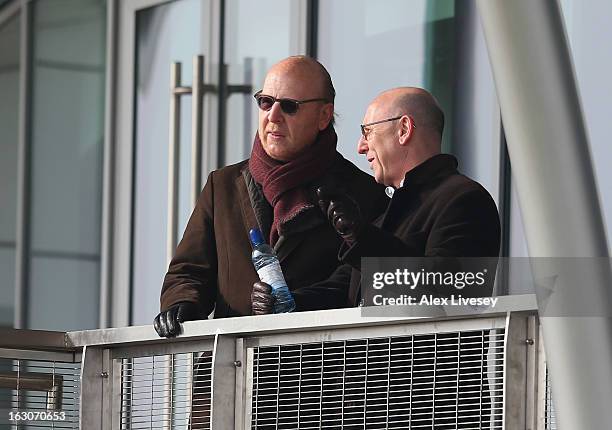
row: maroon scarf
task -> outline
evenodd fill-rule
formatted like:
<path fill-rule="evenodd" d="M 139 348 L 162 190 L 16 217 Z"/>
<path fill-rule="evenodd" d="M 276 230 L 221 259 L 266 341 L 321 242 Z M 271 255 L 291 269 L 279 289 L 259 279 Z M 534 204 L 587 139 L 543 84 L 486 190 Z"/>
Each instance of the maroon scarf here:
<path fill-rule="evenodd" d="M 308 197 L 306 184 L 320 178 L 331 166 L 335 157 L 337 136 L 332 126 L 320 132 L 315 142 L 303 153 L 293 160 L 283 163 L 272 158 L 265 152 L 258 135 L 256 134 L 248 168 L 256 182 L 261 184 L 265 198 L 273 208 L 274 217 L 270 233 L 270 244 L 274 246 L 285 223 L 307 209 L 314 207 L 314 203 Z"/>

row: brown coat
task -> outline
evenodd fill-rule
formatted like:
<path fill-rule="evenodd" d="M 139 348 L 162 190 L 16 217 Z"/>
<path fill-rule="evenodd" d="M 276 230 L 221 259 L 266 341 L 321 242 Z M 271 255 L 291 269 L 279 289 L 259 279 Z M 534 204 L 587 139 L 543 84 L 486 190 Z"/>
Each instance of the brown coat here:
<path fill-rule="evenodd" d="M 251 248 L 248 233 L 251 228 L 260 227 L 264 236 L 268 238 L 272 219 L 272 209 L 248 170 L 248 162 L 244 161 L 211 173 L 194 209 L 164 280 L 161 295 L 161 311 L 165 310 L 174 304 L 185 301 L 197 303 L 201 306 L 201 317 L 205 318 L 215 308 L 215 318 L 251 314 L 250 297 L 253 283 L 259 280 L 251 261 Z M 312 297 L 313 293 L 303 288 L 328 278 L 339 265 L 337 255 L 342 242 L 318 208 L 318 206 L 298 215 L 281 236 L 275 247 L 288 285 L 294 296 L 298 309 L 302 308 L 303 301 L 318 302 L 317 309 L 338 307 L 338 303 L 346 303 L 346 288 L 337 292 L 337 297 L 332 294 L 327 301 Z M 338 154 L 328 174 L 312 187 L 324 184 L 332 184 L 345 190 L 357 201 L 366 217 L 371 220 L 381 213 L 387 200 L 381 187 L 371 177 Z"/>

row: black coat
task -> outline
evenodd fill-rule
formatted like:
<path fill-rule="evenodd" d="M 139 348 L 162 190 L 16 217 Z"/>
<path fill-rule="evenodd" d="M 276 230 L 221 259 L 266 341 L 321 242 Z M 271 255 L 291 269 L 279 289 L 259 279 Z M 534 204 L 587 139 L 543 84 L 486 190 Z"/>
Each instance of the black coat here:
<path fill-rule="evenodd" d="M 334 297 L 341 297 L 340 291 L 345 291 L 348 297 L 348 303 L 336 303 L 337 307 L 358 305 L 360 300 L 360 267 L 361 257 L 498 257 L 500 241 L 500 223 L 496 205 L 489 193 L 481 185 L 458 172 L 456 158 L 446 154 L 438 154 L 406 173 L 402 187 L 395 191 L 384 214 L 362 230 L 353 246 L 340 248 L 339 258 L 346 264 L 339 267 L 329 279 L 309 287 L 314 291 L 320 291 L 322 296 L 336 290 Z"/>

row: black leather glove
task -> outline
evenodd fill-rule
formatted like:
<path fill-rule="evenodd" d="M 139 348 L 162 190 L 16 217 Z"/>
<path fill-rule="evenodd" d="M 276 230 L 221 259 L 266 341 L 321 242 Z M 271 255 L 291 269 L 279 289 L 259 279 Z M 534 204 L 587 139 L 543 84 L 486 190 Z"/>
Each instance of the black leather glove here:
<path fill-rule="evenodd" d="M 161 312 L 154 320 L 154 327 L 160 337 L 173 337 L 181 333 L 181 328 L 180 323 L 193 320 L 199 319 L 199 307 L 195 303 L 187 302 L 181 302 L 172 306 L 165 311 Z"/>
<path fill-rule="evenodd" d="M 350 245 L 355 242 L 360 231 L 364 224 L 358 204 L 348 195 L 330 187 L 322 186 L 317 188 L 318 203 L 321 209 L 337 233 Z"/>
<path fill-rule="evenodd" d="M 252 309 L 252 315 L 260 315 L 269 314 L 273 313 L 274 298 L 272 294 L 272 289 L 270 285 L 266 283 L 262 282 L 255 282 L 253 286 L 251 297 Z"/>

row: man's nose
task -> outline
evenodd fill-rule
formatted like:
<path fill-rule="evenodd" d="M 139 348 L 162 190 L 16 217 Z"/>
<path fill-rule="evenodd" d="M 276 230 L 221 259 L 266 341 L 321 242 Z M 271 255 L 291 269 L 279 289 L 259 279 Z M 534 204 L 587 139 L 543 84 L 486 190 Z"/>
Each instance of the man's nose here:
<path fill-rule="evenodd" d="M 270 122 L 276 123 L 281 121 L 283 117 L 282 110 L 279 102 L 275 102 L 272 106 L 268 113 L 268 118 Z"/>
<path fill-rule="evenodd" d="M 362 134 L 359 139 L 357 149 L 359 154 L 366 154 L 368 150 L 368 147 L 367 142 L 364 138 Z"/>

